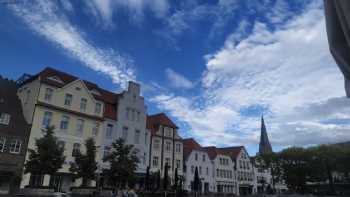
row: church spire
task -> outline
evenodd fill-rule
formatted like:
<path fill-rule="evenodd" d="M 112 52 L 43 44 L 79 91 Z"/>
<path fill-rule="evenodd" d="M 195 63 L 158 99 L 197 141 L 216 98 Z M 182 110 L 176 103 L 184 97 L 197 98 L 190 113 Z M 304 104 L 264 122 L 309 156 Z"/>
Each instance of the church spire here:
<path fill-rule="evenodd" d="M 261 118 L 261 132 L 259 148 L 259 154 L 261 155 L 263 154 L 272 153 L 272 148 L 270 143 L 268 137 L 265 125 L 263 115 Z"/>

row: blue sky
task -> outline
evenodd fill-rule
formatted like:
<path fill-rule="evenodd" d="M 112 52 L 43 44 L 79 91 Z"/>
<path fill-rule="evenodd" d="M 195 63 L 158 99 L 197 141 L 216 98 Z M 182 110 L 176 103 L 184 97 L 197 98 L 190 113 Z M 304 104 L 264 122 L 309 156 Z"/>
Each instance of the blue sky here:
<path fill-rule="evenodd" d="M 172 117 L 180 127 L 180 133 L 185 137 L 194 137 L 204 145 L 230 146 L 235 145 L 246 145 L 250 154 L 255 154 L 258 147 L 260 127 L 260 115 L 264 114 L 270 139 L 276 151 L 291 145 L 306 146 L 322 143 L 329 143 L 350 140 L 350 103 L 344 96 L 342 76 L 329 53 L 325 29 L 322 0 L 244 0 L 212 0 L 208 1 L 198 0 L 175 1 L 165 0 L 93 0 L 89 1 L 71 0 L 20 0 L 15 4 L 0 4 L 0 75 L 15 79 L 23 73 L 36 73 L 48 65 L 94 82 L 111 91 L 120 91 L 128 80 L 135 80 L 142 84 L 143 94 L 146 98 L 150 113 L 164 111 Z"/>

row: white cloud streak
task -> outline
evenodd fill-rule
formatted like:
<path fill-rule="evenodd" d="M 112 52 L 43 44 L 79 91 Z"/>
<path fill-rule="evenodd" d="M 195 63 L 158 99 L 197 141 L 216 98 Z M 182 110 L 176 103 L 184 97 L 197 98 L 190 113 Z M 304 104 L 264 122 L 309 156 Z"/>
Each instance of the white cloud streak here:
<path fill-rule="evenodd" d="M 182 75 L 176 72 L 170 68 L 167 68 L 165 71 L 167 77 L 169 82 L 170 82 L 171 86 L 178 88 L 182 88 L 189 89 L 193 87 L 194 85 L 193 83 Z"/>
<path fill-rule="evenodd" d="M 114 83 L 124 87 L 126 86 L 128 80 L 136 79 L 132 67 L 132 60 L 125 58 L 113 49 L 102 49 L 96 46 L 86 38 L 84 37 L 84 33 L 70 23 L 68 17 L 62 13 L 55 1 L 45 0 L 37 0 L 29 3 L 15 4 L 9 6 L 13 13 L 24 21 L 29 27 L 72 57 L 78 60 L 91 69 L 102 73 L 110 77 Z"/>

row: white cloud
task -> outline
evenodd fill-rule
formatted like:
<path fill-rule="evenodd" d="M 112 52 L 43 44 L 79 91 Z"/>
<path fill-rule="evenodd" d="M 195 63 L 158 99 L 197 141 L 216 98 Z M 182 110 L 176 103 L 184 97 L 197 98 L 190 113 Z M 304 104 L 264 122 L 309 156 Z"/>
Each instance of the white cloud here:
<path fill-rule="evenodd" d="M 228 145 L 237 144 L 252 145 L 257 144 L 260 130 L 260 117 L 261 110 L 253 110 L 251 115 L 245 115 L 250 107 L 258 105 L 265 109 L 266 120 L 271 140 L 274 145 L 307 145 L 345 140 L 350 140 L 350 136 L 347 131 L 350 127 L 350 119 L 345 120 L 345 124 L 329 123 L 324 121 L 332 121 L 347 117 L 350 112 L 350 108 L 346 107 L 343 88 L 343 79 L 329 52 L 323 12 L 318 3 L 308 5 L 301 14 L 292 18 L 283 24 L 275 26 L 274 30 L 269 29 L 265 23 L 256 20 L 251 34 L 237 42 L 237 36 L 230 35 L 222 48 L 216 52 L 205 56 L 207 61 L 207 68 L 202 77 L 202 93 L 199 98 L 191 98 L 168 95 L 154 98 L 159 107 L 168 111 L 179 120 L 184 120 L 189 126 L 191 135 L 198 137 L 203 144 L 223 144 Z"/>
<path fill-rule="evenodd" d="M 168 0 L 93 0 L 91 1 L 84 1 L 88 8 L 88 12 L 94 16 L 104 27 L 110 28 L 115 26 L 115 22 L 113 17 L 115 13 L 117 13 L 120 9 L 124 9 L 128 11 L 131 21 L 139 24 L 143 19 L 145 10 L 147 9 L 152 11 L 156 17 L 161 18 L 165 16 L 168 12 L 169 6 Z"/>
<path fill-rule="evenodd" d="M 167 77 L 170 83 L 173 87 L 180 88 L 184 88 L 188 89 L 193 87 L 194 85 L 193 83 L 182 75 L 169 68 L 168 67 L 165 71 Z"/>
<path fill-rule="evenodd" d="M 13 13 L 20 18 L 32 29 L 37 33 L 47 39 L 72 57 L 80 61 L 89 68 L 102 73 L 110 77 L 113 81 L 113 83 L 118 84 L 125 88 L 128 80 L 131 80 L 135 78 L 131 60 L 123 57 L 116 51 L 112 49 L 102 49 L 97 47 L 87 39 L 84 36 L 83 32 L 71 24 L 68 18 L 60 11 L 58 6 L 55 1 L 45 0 L 38 0 L 34 2 L 19 4 L 14 4 L 8 7 L 13 11 Z"/>

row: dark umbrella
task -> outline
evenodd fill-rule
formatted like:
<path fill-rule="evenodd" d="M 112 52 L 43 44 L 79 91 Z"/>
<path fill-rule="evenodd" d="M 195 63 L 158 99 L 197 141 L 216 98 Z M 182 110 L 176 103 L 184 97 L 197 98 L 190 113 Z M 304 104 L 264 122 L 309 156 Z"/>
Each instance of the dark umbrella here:
<path fill-rule="evenodd" d="M 349 13 L 350 5 L 350 1 L 346 0 L 324 0 L 325 5 L 324 6 L 325 10 L 326 26 L 328 38 L 329 43 L 330 51 L 343 74 L 345 79 L 345 88 L 347 97 L 350 97 L 350 55 L 349 57 L 350 49 L 350 11 Z"/>
<path fill-rule="evenodd" d="M 199 187 L 200 181 L 198 173 L 198 167 L 195 168 L 194 180 L 193 182 L 194 186 L 195 196 L 198 196 Z"/>
<path fill-rule="evenodd" d="M 169 167 L 167 163 L 166 164 L 164 168 L 164 173 L 163 188 L 165 190 L 167 190 L 168 184 L 168 169 Z"/>
<path fill-rule="evenodd" d="M 149 189 L 149 175 L 150 177 L 149 171 L 150 169 L 148 165 L 147 167 L 145 179 L 145 190 L 148 191 Z"/>

